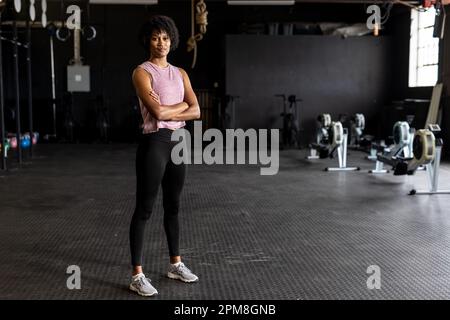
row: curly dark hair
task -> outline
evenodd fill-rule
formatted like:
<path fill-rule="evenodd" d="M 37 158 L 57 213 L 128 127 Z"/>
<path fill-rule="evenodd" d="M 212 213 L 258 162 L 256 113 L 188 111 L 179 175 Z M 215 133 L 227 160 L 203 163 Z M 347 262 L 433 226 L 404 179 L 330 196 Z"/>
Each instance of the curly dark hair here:
<path fill-rule="evenodd" d="M 179 33 L 175 23 L 172 18 L 162 15 L 154 15 L 145 23 L 141 26 L 139 33 L 139 39 L 141 44 L 145 50 L 149 50 L 150 40 L 151 35 L 154 31 L 159 32 L 166 32 L 169 37 L 171 41 L 171 51 L 175 50 L 178 46 L 179 42 Z"/>

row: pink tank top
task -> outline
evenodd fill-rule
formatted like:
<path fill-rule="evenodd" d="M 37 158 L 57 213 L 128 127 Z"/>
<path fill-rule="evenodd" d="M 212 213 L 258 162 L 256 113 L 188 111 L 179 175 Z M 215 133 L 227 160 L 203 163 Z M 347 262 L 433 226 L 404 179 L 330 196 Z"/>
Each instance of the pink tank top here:
<path fill-rule="evenodd" d="M 184 100 L 184 90 L 183 77 L 179 69 L 169 64 L 168 67 L 162 68 L 148 61 L 147 61 L 138 66 L 142 68 L 150 74 L 152 78 L 152 88 L 159 96 L 161 105 L 172 105 L 180 103 Z M 185 121 L 159 121 L 153 118 L 139 98 L 140 109 L 143 120 L 143 132 L 144 134 L 158 131 L 160 128 L 177 129 L 185 126 Z"/>

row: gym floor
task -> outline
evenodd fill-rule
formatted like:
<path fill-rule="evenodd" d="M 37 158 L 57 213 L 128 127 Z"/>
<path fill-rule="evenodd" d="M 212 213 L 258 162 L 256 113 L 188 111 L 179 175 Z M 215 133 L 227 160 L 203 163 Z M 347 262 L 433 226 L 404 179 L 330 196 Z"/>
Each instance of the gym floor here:
<path fill-rule="evenodd" d="M 414 187 L 427 187 L 426 172 L 417 172 L 415 176 L 368 175 L 373 163 L 364 159 L 364 153 L 351 151 L 348 162 L 362 167 L 360 172 L 323 172 L 322 168 L 334 164 L 334 160 L 305 161 L 306 150 L 288 150 L 280 152 L 280 172 L 274 176 L 261 176 L 258 165 L 189 166 L 181 207 L 182 254 L 186 263 L 200 278 L 199 283 L 187 284 L 165 278 L 168 259 L 162 220 L 161 192 L 147 228 L 144 271 L 160 293 L 156 297 L 142 298 L 128 291 L 130 275 L 128 236 L 129 223 L 134 207 L 135 178 L 134 171 L 135 145 L 37 145 L 33 160 L 24 162 L 22 169 L 0 174 L 0 269 L 0 299 L 238 299 L 447 299 L 450 295 L 450 217 L 448 209 L 449 195 L 407 196 L 408 191 Z M 70 290 L 65 286 L 69 275 L 65 272 L 71 264 L 81 268 L 81 290 Z M 367 269 L 373 265 L 380 266 L 381 289 L 369 290 Z M 441 166 L 441 184 L 450 181 L 450 166 L 445 163 Z"/>

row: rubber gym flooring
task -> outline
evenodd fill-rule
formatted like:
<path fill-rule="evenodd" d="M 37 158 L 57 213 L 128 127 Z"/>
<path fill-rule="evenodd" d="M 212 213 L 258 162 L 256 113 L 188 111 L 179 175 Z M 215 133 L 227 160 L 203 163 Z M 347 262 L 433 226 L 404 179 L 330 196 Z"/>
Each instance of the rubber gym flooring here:
<path fill-rule="evenodd" d="M 183 195 L 181 211 L 181 250 L 185 262 L 200 278 L 200 283 L 188 284 L 165 278 L 167 263 L 167 248 L 162 223 L 161 191 L 147 228 L 144 271 L 158 290 L 160 295 L 150 298 L 142 298 L 128 290 L 130 268 L 129 263 L 128 228 L 134 205 L 135 180 L 134 171 L 135 145 L 49 145 L 37 145 L 33 161 L 27 160 L 21 168 L 0 173 L 0 299 L 211 299 L 286 299 L 448 299 L 450 295 L 450 195 L 407 196 L 412 187 L 427 187 L 426 172 L 417 172 L 415 176 L 368 175 L 373 163 L 364 159 L 364 153 L 350 152 L 348 163 L 363 167 L 360 172 L 323 172 L 323 167 L 334 164 L 333 160 L 305 161 L 306 150 L 280 151 L 280 172 L 274 176 L 261 176 L 257 165 L 190 165 Z M 78 265 L 81 271 L 81 290 L 69 290 L 65 284 L 69 276 L 66 272 L 69 265 Z M 366 271 L 373 264 L 380 268 L 381 289 L 368 289 L 367 282 L 371 274 Z M 450 188 L 450 165 L 441 166 L 441 186 Z"/>

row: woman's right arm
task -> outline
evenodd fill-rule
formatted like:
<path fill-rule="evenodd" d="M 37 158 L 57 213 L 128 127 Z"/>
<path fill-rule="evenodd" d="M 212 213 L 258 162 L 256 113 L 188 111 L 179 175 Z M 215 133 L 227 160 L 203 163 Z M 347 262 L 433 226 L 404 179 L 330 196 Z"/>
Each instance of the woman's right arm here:
<path fill-rule="evenodd" d="M 138 67 L 134 70 L 132 78 L 136 93 L 142 102 L 153 118 L 162 121 L 171 120 L 173 117 L 186 110 L 189 106 L 186 102 L 182 102 L 178 104 L 172 105 L 170 107 L 164 106 L 159 103 L 151 97 L 151 93 L 153 90 L 151 84 L 151 80 L 149 74 L 143 69 Z"/>

